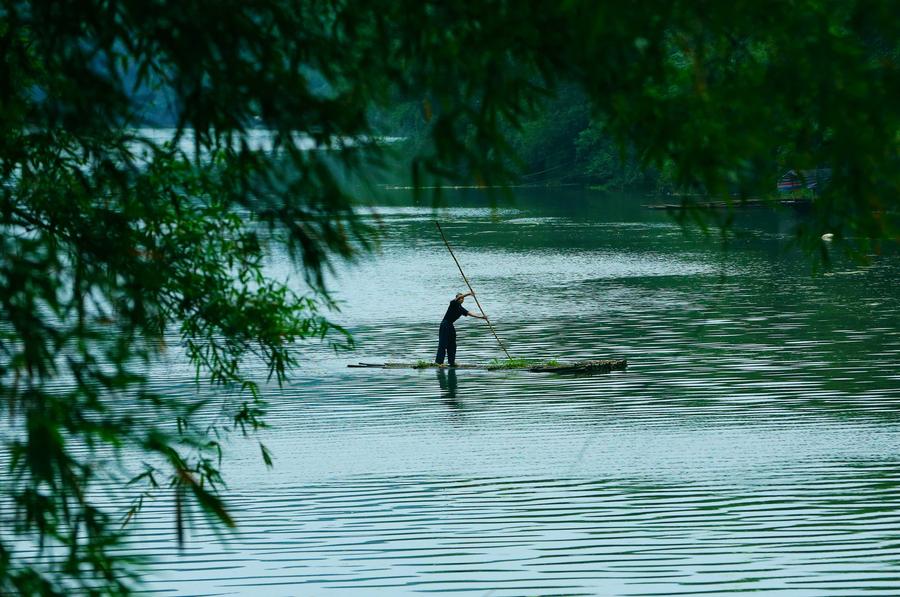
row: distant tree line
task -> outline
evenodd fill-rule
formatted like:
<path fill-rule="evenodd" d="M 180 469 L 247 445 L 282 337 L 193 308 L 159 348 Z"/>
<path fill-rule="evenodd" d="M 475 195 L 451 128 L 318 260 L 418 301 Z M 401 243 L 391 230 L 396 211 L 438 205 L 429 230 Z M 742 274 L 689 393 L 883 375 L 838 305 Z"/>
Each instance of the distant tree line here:
<path fill-rule="evenodd" d="M 534 110 L 514 127 L 506 126 L 503 130 L 515 154 L 505 162 L 510 169 L 510 184 L 530 186 L 584 185 L 607 190 L 629 190 L 645 192 L 665 192 L 673 189 L 673 181 L 665 176 L 665 169 L 642 165 L 631 147 L 622 147 L 604 130 L 602 118 L 592 117 L 591 100 L 576 84 L 563 84 L 550 96 L 540 100 Z M 393 171 L 395 181 L 403 177 L 408 166 L 405 159 L 415 155 L 429 140 L 429 130 L 424 115 L 421 101 L 399 101 L 394 105 L 375 114 L 373 119 L 383 135 L 404 137 L 397 147 L 400 168 Z"/>

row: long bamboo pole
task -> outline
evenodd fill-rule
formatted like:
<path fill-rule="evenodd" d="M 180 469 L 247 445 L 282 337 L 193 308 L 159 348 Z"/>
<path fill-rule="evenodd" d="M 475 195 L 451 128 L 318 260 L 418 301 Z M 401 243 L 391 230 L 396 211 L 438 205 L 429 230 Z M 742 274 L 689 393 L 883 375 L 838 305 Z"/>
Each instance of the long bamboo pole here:
<path fill-rule="evenodd" d="M 446 247 L 457 266 L 462 276 L 469 289 L 474 300 L 491 331 L 501 348 L 510 361 L 512 358 L 498 336 L 493 326 L 488 318 L 460 264 L 455 255 L 439 223 L 435 221 L 436 226 Z"/>

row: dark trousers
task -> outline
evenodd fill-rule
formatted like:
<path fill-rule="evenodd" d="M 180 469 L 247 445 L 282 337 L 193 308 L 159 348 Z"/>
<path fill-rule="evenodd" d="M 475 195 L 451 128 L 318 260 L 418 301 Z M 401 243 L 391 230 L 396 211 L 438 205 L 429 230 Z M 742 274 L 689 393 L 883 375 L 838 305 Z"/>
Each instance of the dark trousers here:
<path fill-rule="evenodd" d="M 449 365 L 453 366 L 455 362 L 457 344 L 456 343 L 456 330 L 452 323 L 446 321 L 442 321 L 439 331 L 439 342 L 437 354 L 435 362 L 439 365 L 444 363 L 445 352 L 448 358 Z"/>

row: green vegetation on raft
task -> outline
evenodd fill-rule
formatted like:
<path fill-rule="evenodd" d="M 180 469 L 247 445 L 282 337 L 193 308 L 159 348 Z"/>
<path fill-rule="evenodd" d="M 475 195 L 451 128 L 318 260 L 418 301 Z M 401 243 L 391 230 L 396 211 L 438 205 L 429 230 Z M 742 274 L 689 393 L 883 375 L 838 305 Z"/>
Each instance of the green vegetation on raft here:
<path fill-rule="evenodd" d="M 507 369 L 520 369 L 538 366 L 558 366 L 560 361 L 554 360 L 548 360 L 544 361 L 531 359 L 513 358 L 505 360 L 493 359 L 487 366 L 488 370 Z"/>

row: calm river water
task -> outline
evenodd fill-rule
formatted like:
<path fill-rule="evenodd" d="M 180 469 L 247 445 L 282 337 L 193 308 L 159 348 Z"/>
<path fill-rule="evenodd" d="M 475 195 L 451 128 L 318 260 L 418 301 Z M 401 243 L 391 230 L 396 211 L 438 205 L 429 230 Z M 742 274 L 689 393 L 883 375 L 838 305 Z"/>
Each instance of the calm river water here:
<path fill-rule="evenodd" d="M 739 218 L 742 235 L 723 252 L 717 240 L 685 235 L 664 213 L 642 209 L 639 200 L 579 191 L 544 190 L 519 193 L 516 204 L 492 209 L 474 195 L 452 196 L 455 207 L 437 212 L 480 299 L 514 356 L 558 359 L 627 358 L 627 372 L 585 377 L 545 376 L 520 372 L 377 370 L 347 369 L 348 362 L 433 359 L 440 320 L 451 296 L 465 288 L 434 227 L 431 208 L 379 207 L 387 233 L 379 256 L 337 272 L 332 285 L 344 309 L 338 317 L 356 336 L 356 351 L 336 353 L 323 344 L 303 347 L 303 366 L 287 387 L 267 389 L 273 427 L 263 437 L 275 456 L 275 469 L 265 470 L 255 442 L 234 442 L 226 469 L 227 501 L 239 527 L 223 541 L 200 525 L 181 554 L 177 551 L 170 504 L 163 500 L 145 505 L 134 546 L 155 558 L 146 573 L 149 591 L 177 595 L 394 595 L 440 592 L 476 595 L 716 595 L 743 591 L 793 596 L 900 595 L 900 261 L 894 253 L 862 266 L 838 259 L 832 272 L 813 274 L 810 259 L 788 248 L 787 228 L 794 215 L 752 211 Z M 459 320 L 459 362 L 483 362 L 502 355 L 482 321 Z M 191 375 L 176 369 L 159 383 L 176 388 Z"/>

